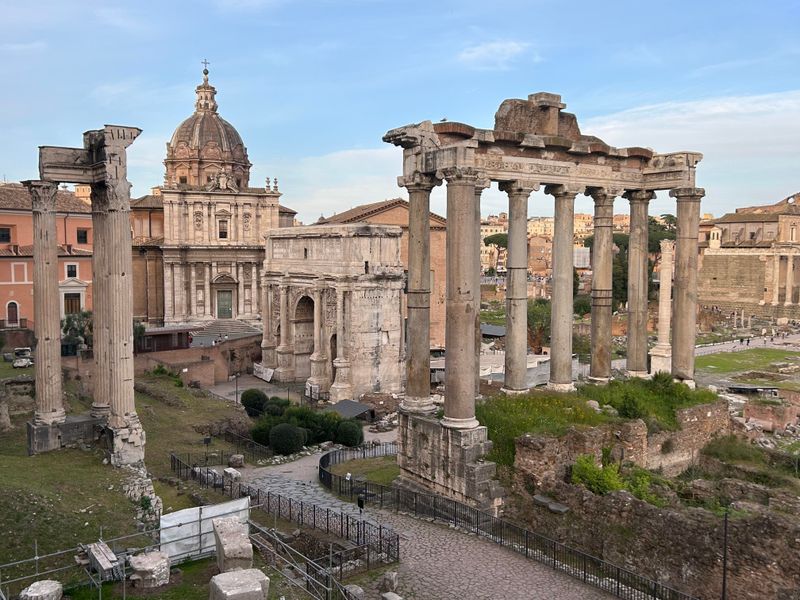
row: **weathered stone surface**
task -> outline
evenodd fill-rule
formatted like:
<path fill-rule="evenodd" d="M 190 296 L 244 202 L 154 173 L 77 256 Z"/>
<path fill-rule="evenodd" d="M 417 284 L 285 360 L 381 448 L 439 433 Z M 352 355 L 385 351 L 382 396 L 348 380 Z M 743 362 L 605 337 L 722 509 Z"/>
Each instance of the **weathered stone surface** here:
<path fill-rule="evenodd" d="M 269 578 L 259 570 L 253 568 L 223 573 L 212 577 L 209 586 L 209 600 L 266 600 L 269 592 Z"/>
<path fill-rule="evenodd" d="M 63 593 L 63 587 L 58 581 L 50 580 L 42 580 L 34 583 L 21 592 L 19 600 L 61 600 Z"/>
<path fill-rule="evenodd" d="M 0 401 L 0 432 L 8 431 L 12 428 L 12 424 L 10 419 L 8 405 L 6 401 Z"/>
<path fill-rule="evenodd" d="M 222 573 L 243 569 L 251 569 L 253 562 L 253 548 L 248 536 L 248 524 L 240 522 L 236 517 L 213 519 L 213 525 L 216 548 L 217 566 Z"/>
<path fill-rule="evenodd" d="M 381 583 L 380 588 L 381 592 L 394 592 L 397 590 L 399 579 L 399 574 L 395 571 L 388 571 L 384 573 Z"/>
<path fill-rule="evenodd" d="M 229 457 L 228 464 L 229 467 L 237 469 L 245 467 L 245 460 L 244 455 L 240 454 L 233 454 Z"/>
<path fill-rule="evenodd" d="M 382 600 L 403 600 L 403 598 L 397 594 L 393 592 L 386 592 L 381 595 Z"/>
<path fill-rule="evenodd" d="M 231 467 L 228 467 L 223 470 L 224 477 L 232 481 L 237 481 L 241 479 L 241 472 Z"/>
<path fill-rule="evenodd" d="M 166 553 L 159 551 L 153 551 L 130 557 L 129 564 L 134 573 L 129 577 L 133 583 L 134 587 L 149 588 L 155 588 L 168 584 L 170 576 L 170 561 L 169 557 Z"/>
<path fill-rule="evenodd" d="M 349 584 L 343 587 L 349 595 L 352 600 L 365 600 L 366 597 L 365 592 L 361 587 L 355 584 Z"/>

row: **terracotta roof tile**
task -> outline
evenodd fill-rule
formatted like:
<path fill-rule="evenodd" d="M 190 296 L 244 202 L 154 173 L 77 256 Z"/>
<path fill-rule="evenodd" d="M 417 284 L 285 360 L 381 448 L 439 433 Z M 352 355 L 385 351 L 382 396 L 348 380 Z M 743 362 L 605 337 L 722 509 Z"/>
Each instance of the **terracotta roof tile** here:
<path fill-rule="evenodd" d="M 13 210 L 31 210 L 31 199 L 27 190 L 19 183 L 0 183 L 0 210 L 4 209 Z M 91 206 L 86 202 L 76 197 L 74 193 L 70 191 L 58 190 L 56 199 L 58 212 L 83 213 L 91 213 Z"/>
<path fill-rule="evenodd" d="M 335 214 L 330 217 L 320 219 L 316 224 L 342 224 L 358 222 L 363 220 L 367 217 L 373 215 L 378 214 L 396 206 L 403 206 L 408 208 L 409 202 L 401 198 L 396 198 L 378 202 L 360 205 L 350 209 L 341 213 Z M 439 221 L 442 225 L 446 225 L 446 219 L 434 213 L 430 213 L 431 219 L 435 221 Z"/>

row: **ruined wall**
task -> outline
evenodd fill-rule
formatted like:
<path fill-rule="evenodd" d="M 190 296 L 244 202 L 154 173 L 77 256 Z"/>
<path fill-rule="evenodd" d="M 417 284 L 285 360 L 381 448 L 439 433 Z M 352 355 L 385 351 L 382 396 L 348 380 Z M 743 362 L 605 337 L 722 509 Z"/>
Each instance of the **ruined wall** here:
<path fill-rule="evenodd" d="M 702 267 L 698 274 L 698 288 L 699 304 L 717 304 L 726 301 L 740 303 L 757 304 L 764 299 L 765 273 L 766 258 L 757 250 L 732 252 L 707 250 L 703 258 Z"/>
<path fill-rule="evenodd" d="M 525 496 L 525 490 L 546 494 L 571 509 L 567 514 L 557 515 L 527 499 L 517 515 L 528 527 L 601 558 L 704 600 L 715 600 L 721 596 L 722 568 L 722 518 L 708 510 L 697 508 L 659 508 L 641 501 L 624 491 L 598 497 L 584 488 L 553 479 L 537 487 L 527 475 L 520 482 L 520 491 Z M 733 506 L 741 509 L 729 520 L 728 575 L 728 598 L 739 600 L 796 600 L 800 591 L 800 523 L 795 515 L 774 512 L 753 503 L 743 502 Z"/>
<path fill-rule="evenodd" d="M 564 479 L 569 466 L 573 464 L 579 455 L 590 454 L 600 463 L 604 447 L 610 449 L 614 460 L 630 462 L 652 470 L 660 469 L 666 476 L 676 476 L 694 462 L 701 448 L 718 435 L 727 434 L 730 430 L 730 420 L 725 400 L 696 406 L 679 410 L 676 415 L 681 428 L 677 431 L 666 431 L 648 435 L 645 423 L 641 419 L 589 428 L 574 427 L 561 437 L 525 435 L 516 440 L 515 470 L 530 476 L 538 484 L 547 479 Z"/>

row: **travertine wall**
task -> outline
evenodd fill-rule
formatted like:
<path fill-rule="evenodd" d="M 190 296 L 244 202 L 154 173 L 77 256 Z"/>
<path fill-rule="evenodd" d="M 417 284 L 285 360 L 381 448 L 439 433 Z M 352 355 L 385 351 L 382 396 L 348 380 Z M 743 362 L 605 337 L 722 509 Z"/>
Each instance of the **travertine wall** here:
<path fill-rule="evenodd" d="M 722 301 L 757 304 L 765 299 L 765 292 L 771 299 L 772 288 L 765 290 L 765 269 L 772 270 L 772 260 L 766 260 L 765 256 L 755 250 L 733 252 L 722 250 L 707 250 L 703 258 L 702 266 L 698 274 L 698 289 L 699 303 L 717 305 Z M 772 277 L 767 277 L 766 281 L 772 282 Z"/>
<path fill-rule="evenodd" d="M 700 450 L 714 437 L 727 434 L 730 430 L 730 420 L 726 402 L 721 400 L 715 403 L 695 406 L 677 411 L 677 418 L 681 428 L 676 431 L 665 431 L 649 435 L 642 419 L 590 428 L 572 428 L 562 437 L 524 435 L 516 439 L 515 469 L 519 473 L 523 473 L 537 483 L 552 479 L 563 480 L 569 466 L 573 464 L 579 455 L 591 454 L 599 464 L 604 448 L 611 449 L 613 460 L 630 462 L 651 470 L 660 469 L 666 476 L 674 476 L 680 473 L 695 461 Z"/>

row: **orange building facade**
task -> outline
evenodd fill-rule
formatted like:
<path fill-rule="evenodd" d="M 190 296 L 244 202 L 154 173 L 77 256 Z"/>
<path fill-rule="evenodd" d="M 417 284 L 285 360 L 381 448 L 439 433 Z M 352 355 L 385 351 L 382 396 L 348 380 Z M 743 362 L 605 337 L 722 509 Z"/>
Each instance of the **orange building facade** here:
<path fill-rule="evenodd" d="M 33 234 L 31 201 L 28 191 L 19 183 L 2 183 L 0 187 L 0 328 L 32 328 L 35 321 L 33 305 Z M 75 193 L 60 189 L 57 195 L 57 236 L 59 263 L 59 288 L 61 316 L 92 309 L 92 223 L 88 186 L 78 186 Z"/>

